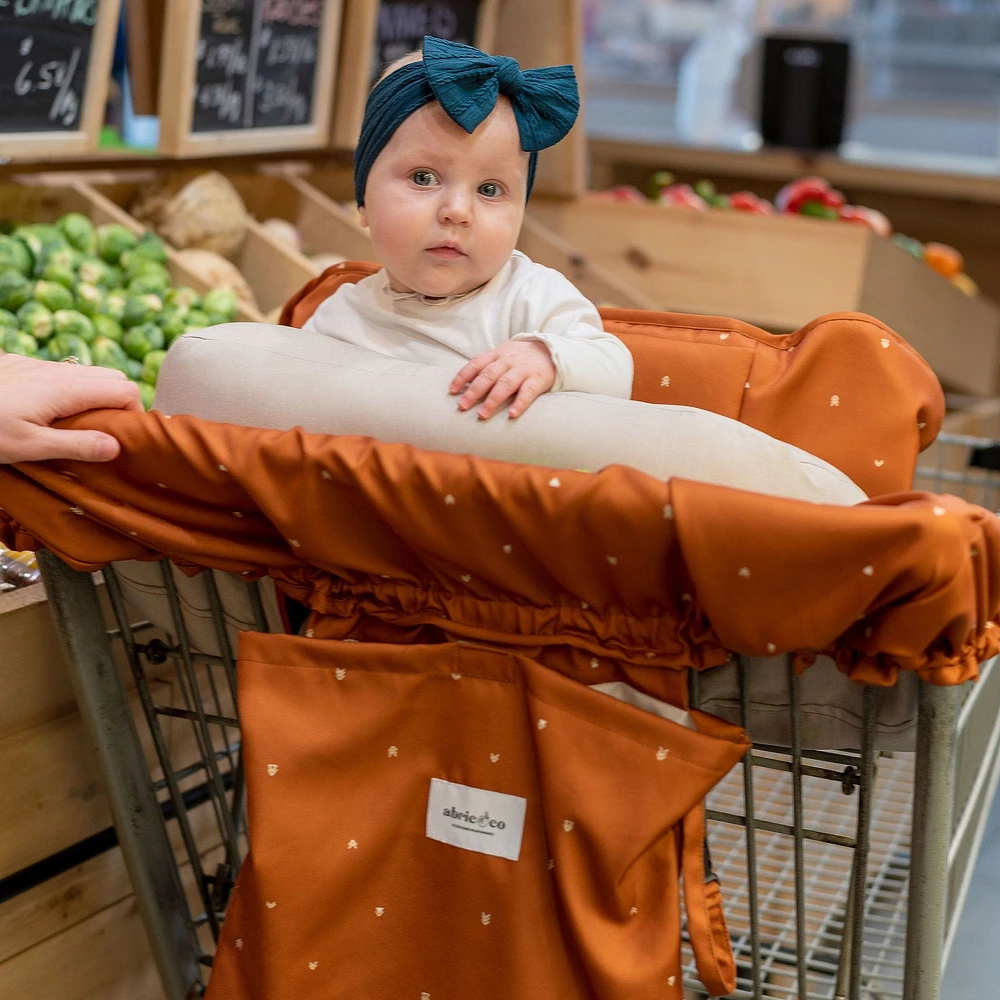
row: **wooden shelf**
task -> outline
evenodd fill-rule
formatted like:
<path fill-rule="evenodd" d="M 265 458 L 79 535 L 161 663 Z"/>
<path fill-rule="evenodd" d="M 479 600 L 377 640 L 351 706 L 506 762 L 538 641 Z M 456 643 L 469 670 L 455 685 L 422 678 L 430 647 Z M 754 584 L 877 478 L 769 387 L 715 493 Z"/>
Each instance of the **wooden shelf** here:
<path fill-rule="evenodd" d="M 727 175 L 781 182 L 810 174 L 820 174 L 837 187 L 881 190 L 897 194 L 927 195 L 932 197 L 1000 204 L 1000 175 L 992 177 L 897 168 L 852 162 L 831 154 L 810 155 L 791 150 L 768 149 L 750 152 L 676 145 L 657 145 L 592 139 L 588 145 L 592 170 L 592 187 L 607 187 L 607 178 L 616 164 L 645 167 L 652 171 L 660 169 L 702 173 L 709 177 Z"/>

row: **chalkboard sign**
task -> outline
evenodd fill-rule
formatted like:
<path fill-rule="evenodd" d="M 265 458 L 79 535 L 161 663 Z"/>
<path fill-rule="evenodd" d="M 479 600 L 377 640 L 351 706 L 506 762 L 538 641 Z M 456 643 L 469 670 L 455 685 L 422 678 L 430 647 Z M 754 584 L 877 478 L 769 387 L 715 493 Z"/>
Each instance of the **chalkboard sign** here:
<path fill-rule="evenodd" d="M 0 153 L 7 155 L 74 155 L 94 148 L 103 116 L 110 67 L 111 43 L 119 9 L 119 0 L 0 0 Z"/>
<path fill-rule="evenodd" d="M 382 0 L 379 6 L 374 55 L 372 62 L 370 85 L 374 83 L 386 67 L 395 60 L 418 48 L 425 34 L 475 46 L 477 39 L 477 23 L 481 4 L 480 0 Z"/>
<path fill-rule="evenodd" d="M 164 65 L 166 73 L 181 68 L 185 85 L 174 90 L 166 80 L 160 83 L 161 149 L 169 153 L 253 151 L 323 145 L 327 140 L 340 16 L 340 0 L 191 0 L 183 0 L 176 9 L 168 9 Z"/>

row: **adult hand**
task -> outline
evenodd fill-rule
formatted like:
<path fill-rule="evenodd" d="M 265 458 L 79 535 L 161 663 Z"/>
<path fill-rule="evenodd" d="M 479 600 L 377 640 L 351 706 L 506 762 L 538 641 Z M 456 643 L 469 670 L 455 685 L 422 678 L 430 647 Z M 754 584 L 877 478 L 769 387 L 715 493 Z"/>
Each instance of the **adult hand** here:
<path fill-rule="evenodd" d="M 538 341 L 512 340 L 493 350 L 476 356 L 461 369 L 449 387 L 452 394 L 463 392 L 458 402 L 459 410 L 467 410 L 481 400 L 485 400 L 478 412 L 479 418 L 485 420 L 492 416 L 503 403 L 513 397 L 508 416 L 513 419 L 521 415 L 537 397 L 553 387 L 556 376 L 556 368 L 546 344 Z"/>
<path fill-rule="evenodd" d="M 34 359 L 4 353 L 0 358 L 0 463 L 35 461 L 58 458 L 86 461 L 109 461 L 118 455 L 121 447 L 115 438 L 102 432 L 53 429 L 50 425 L 53 421 L 92 409 L 113 408 L 141 411 L 138 388 L 119 371 L 93 366 L 78 366 Z"/>

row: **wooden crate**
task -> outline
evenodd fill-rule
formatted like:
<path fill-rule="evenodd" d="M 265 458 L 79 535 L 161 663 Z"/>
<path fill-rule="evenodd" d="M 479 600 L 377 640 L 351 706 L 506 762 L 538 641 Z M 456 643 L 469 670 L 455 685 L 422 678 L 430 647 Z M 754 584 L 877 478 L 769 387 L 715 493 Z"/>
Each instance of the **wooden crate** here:
<path fill-rule="evenodd" d="M 253 319 L 258 320 L 278 308 L 304 284 L 316 275 L 317 269 L 302 255 L 271 237 L 256 220 L 250 219 L 247 235 L 233 262 L 246 279 L 254 294 L 260 311 Z M 143 187 L 156 182 L 162 176 L 155 171 L 139 170 L 116 172 L 84 172 L 74 176 L 80 190 L 87 198 L 115 216 L 115 220 L 129 226 L 138 232 L 146 228 L 129 214 L 129 208 L 139 195 Z M 196 276 L 196 281 L 187 282 L 200 291 L 207 290 L 207 284 Z"/>
<path fill-rule="evenodd" d="M 96 756 L 76 705 L 43 584 L 0 595 L 0 646 L 4 668 L 0 675 L 0 767 L 5 779 L 0 796 L 0 881 L 76 844 L 112 825 Z M 114 847 L 0 902 L 0 997 L 52 996 L 67 1000 L 162 1000 L 162 992 L 120 850 Z M 192 811 L 192 824 L 200 851 L 208 863 L 215 864 L 219 834 L 210 802 Z M 193 761 L 199 753 L 189 723 L 165 719 L 165 737 L 176 762 Z M 150 681 L 156 702 L 180 707 L 183 700 L 167 664 Z M 147 727 L 133 692 L 130 699 L 152 774 L 157 774 Z M 181 860 L 181 874 L 197 913 L 190 864 Z M 179 859 L 183 856 L 178 824 L 167 825 Z M 102 586 L 97 587 L 107 625 L 114 619 Z M 131 674 L 120 661 L 124 681 L 131 690 Z M 142 641 L 162 634 L 143 631 Z M 188 782 L 204 780 L 197 772 Z"/>
<path fill-rule="evenodd" d="M 598 305 L 622 308 L 651 309 L 656 307 L 652 300 L 598 265 L 589 257 L 528 214 L 517 247 L 535 262 L 562 272 L 572 280 L 582 293 Z M 337 213 L 337 226 L 330 225 L 328 239 L 333 243 L 344 240 L 340 245 L 352 247 L 352 252 L 336 251 L 360 260 L 376 260 L 369 234 L 358 224 L 354 207 L 353 173 L 349 167 L 312 169 L 305 165 L 285 164 L 266 168 L 272 172 L 280 172 L 302 195 L 310 206 L 324 206 L 328 214 Z M 348 245 L 343 227 L 343 219 L 355 234 Z M 325 228 L 328 224 L 316 222 Z"/>
<path fill-rule="evenodd" d="M 65 1000 L 163 1000 L 163 993 L 120 848 L 114 847 L 65 872 L 0 904 L 0 997 L 56 997 Z M 203 867 L 210 872 L 222 858 L 211 803 L 205 803 L 190 813 Z M 194 913 L 201 912 L 191 865 L 183 855 L 178 825 L 169 826 L 182 880 Z M 211 951 L 209 939 L 202 944 Z"/>
<path fill-rule="evenodd" d="M 246 172 L 228 175 L 250 212 L 261 222 L 271 218 L 280 218 L 292 223 L 297 229 L 302 242 L 302 252 L 307 258 L 315 254 L 331 253 L 355 260 L 374 260 L 370 236 L 359 225 L 353 207 L 347 208 L 329 198 L 296 176 L 277 173 Z"/>
<path fill-rule="evenodd" d="M 594 263 L 651 299 L 663 310 L 729 316 L 780 332 L 792 331 L 823 314 L 848 309 L 872 314 L 897 331 L 922 354 L 947 388 L 977 396 L 1000 395 L 1000 309 L 988 299 L 967 297 L 924 264 L 862 227 L 794 217 L 762 217 L 736 212 L 707 212 L 586 200 L 569 202 L 532 198 L 528 214 L 588 255 Z"/>
<path fill-rule="evenodd" d="M 0 218 L 21 223 L 52 222 L 68 212 L 79 212 L 89 217 L 95 225 L 113 222 L 124 223 L 138 232 L 145 229 L 106 198 L 98 196 L 74 175 L 32 175 L 26 183 L 14 183 L 0 184 Z M 191 286 L 200 292 L 208 291 L 208 286 L 178 258 L 176 252 L 167 247 L 167 266 L 174 284 Z M 249 321 L 259 321 L 263 316 L 256 310 L 240 307 L 237 318 Z"/>

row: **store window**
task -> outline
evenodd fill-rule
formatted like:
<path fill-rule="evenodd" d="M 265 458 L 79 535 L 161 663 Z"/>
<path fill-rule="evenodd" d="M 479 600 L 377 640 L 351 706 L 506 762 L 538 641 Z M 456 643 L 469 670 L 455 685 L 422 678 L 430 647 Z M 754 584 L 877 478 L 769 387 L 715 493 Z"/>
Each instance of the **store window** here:
<path fill-rule="evenodd" d="M 757 123 L 760 37 L 774 32 L 843 38 L 852 46 L 852 75 L 842 155 L 847 158 L 942 169 L 994 173 L 1000 166 L 1000 2 L 996 0 L 587 0 L 586 64 L 588 79 L 588 133 L 593 137 L 656 143 L 689 143 L 751 150 L 760 144 Z"/>

